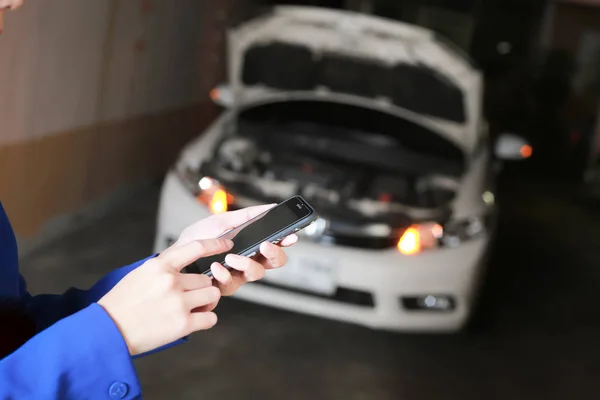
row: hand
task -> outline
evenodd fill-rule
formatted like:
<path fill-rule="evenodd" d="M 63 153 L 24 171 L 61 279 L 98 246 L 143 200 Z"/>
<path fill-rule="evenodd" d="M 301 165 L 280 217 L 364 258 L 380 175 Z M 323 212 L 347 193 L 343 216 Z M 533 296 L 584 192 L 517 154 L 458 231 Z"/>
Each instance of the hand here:
<path fill-rule="evenodd" d="M 0 0 L 0 34 L 2 33 L 3 29 L 3 15 L 5 10 L 15 10 L 21 6 L 23 2 L 23 0 Z"/>
<path fill-rule="evenodd" d="M 19 8 L 23 3 L 23 0 L 0 0 L 0 9 L 5 10 L 3 9 L 15 10 Z"/>
<path fill-rule="evenodd" d="M 233 244 L 230 240 L 213 239 L 201 241 L 195 241 L 163 253 L 147 262 L 124 277 L 114 288 L 98 301 L 114 321 L 124 338 L 131 355 L 135 355 L 153 350 L 186 336 L 196 331 L 209 329 L 217 323 L 216 314 L 203 309 L 208 305 L 217 303 L 221 294 L 219 290 L 213 286 L 210 277 L 196 274 L 182 274 L 180 270 L 200 258 L 229 251 Z"/>
<path fill-rule="evenodd" d="M 245 257 L 240 257 L 230 254 L 225 259 L 228 265 L 233 268 L 231 272 L 220 264 L 216 263 L 211 266 L 211 270 L 215 279 L 214 283 L 221 291 L 222 295 L 227 296 L 232 295 L 243 284 L 261 279 L 264 275 L 266 269 L 272 269 L 282 267 L 286 261 L 286 255 L 280 247 L 269 243 L 261 243 L 260 254 L 253 259 Z M 275 204 L 257 206 L 211 216 L 200 221 L 184 230 L 172 248 L 185 245 L 191 241 L 218 237 L 227 231 L 244 223 L 275 206 Z M 281 248 L 293 245 L 298 239 L 296 235 L 290 235 L 280 243 Z M 217 304 L 213 304 L 206 309 L 210 310 Z"/>

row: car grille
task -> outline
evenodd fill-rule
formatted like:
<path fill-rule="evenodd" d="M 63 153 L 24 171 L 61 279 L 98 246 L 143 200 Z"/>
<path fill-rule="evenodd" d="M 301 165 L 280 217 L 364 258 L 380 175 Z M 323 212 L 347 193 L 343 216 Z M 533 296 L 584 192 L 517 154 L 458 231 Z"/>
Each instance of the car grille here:
<path fill-rule="evenodd" d="M 262 280 L 252 283 L 252 284 L 286 290 L 286 291 L 300 294 L 312 297 L 330 300 L 341 303 L 371 308 L 374 308 L 374 299 L 372 294 L 368 292 L 344 288 L 339 287 L 334 294 L 330 296 L 319 294 L 304 290 L 276 284 Z"/>

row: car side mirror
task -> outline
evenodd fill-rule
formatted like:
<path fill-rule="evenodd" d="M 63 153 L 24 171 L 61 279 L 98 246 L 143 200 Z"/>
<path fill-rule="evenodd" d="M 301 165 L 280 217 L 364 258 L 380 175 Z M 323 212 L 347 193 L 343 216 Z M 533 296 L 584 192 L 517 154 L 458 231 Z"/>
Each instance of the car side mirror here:
<path fill-rule="evenodd" d="M 221 84 L 213 88 L 210 92 L 210 97 L 213 102 L 218 105 L 225 108 L 230 108 L 233 104 L 233 94 L 231 88 L 228 84 Z"/>
<path fill-rule="evenodd" d="M 533 150 L 531 145 L 523 138 L 517 135 L 510 133 L 502 133 L 498 138 L 495 144 L 495 154 L 497 158 L 504 161 L 523 160 L 531 157 Z"/>

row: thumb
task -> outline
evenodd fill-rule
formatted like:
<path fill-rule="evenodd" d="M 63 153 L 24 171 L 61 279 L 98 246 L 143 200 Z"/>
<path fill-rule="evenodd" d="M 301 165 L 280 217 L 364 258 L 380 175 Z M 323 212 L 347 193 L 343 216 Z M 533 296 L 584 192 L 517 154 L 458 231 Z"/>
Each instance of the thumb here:
<path fill-rule="evenodd" d="M 232 229 L 247 222 L 248 221 L 264 213 L 277 205 L 278 204 L 268 204 L 262 205 L 249 207 L 242 209 L 222 214 L 216 214 L 214 218 L 222 218 L 222 222 L 228 225 L 228 229 Z"/>
<path fill-rule="evenodd" d="M 181 247 L 173 248 L 169 251 L 161 254 L 156 259 L 168 268 L 176 270 L 177 272 L 194 262 L 200 258 L 227 252 L 233 247 L 233 243 L 231 240 L 223 239 L 206 239 L 208 240 L 193 241 Z"/>

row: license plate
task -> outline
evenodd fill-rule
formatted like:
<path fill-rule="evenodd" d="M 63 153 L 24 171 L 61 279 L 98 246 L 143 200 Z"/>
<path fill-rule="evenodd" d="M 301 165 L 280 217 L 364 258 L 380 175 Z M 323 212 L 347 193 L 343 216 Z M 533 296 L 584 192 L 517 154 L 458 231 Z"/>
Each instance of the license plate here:
<path fill-rule="evenodd" d="M 335 262 L 330 259 L 319 259 L 311 257 L 296 256 L 294 257 L 290 256 L 285 266 L 277 269 L 268 271 L 264 279 L 271 283 L 292 288 L 305 290 L 311 292 L 323 295 L 333 295 L 337 288 L 335 282 Z"/>

